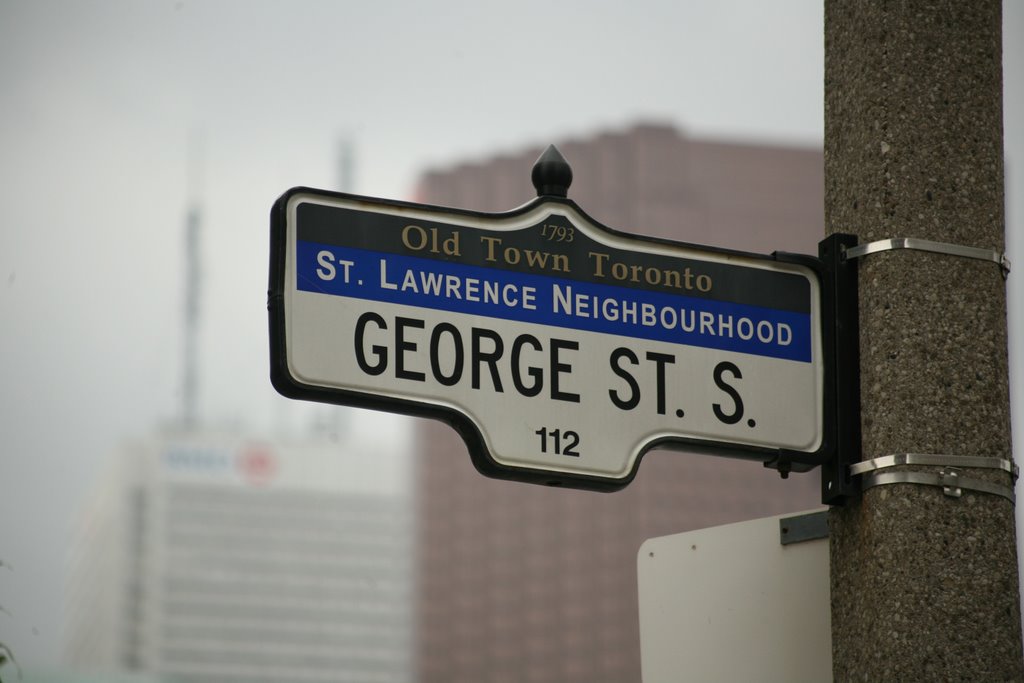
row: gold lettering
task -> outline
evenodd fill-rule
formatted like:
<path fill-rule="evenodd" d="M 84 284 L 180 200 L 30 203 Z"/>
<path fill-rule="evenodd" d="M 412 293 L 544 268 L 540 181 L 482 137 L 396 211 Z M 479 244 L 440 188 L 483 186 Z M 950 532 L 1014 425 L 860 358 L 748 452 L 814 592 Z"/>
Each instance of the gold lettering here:
<path fill-rule="evenodd" d="M 609 278 L 619 281 L 687 291 L 697 290 L 701 292 L 711 292 L 713 285 L 712 279 L 709 275 L 692 273 L 690 266 L 680 270 L 620 262 L 612 260 L 611 254 L 599 252 L 587 252 L 592 266 L 591 273 L 594 278 Z"/>
<path fill-rule="evenodd" d="M 429 232 L 420 226 L 414 225 L 408 225 L 403 230 L 401 236 L 402 242 L 405 247 L 413 251 L 420 251 L 429 247 L 429 251 L 436 254 L 442 251 L 447 255 L 460 256 L 460 233 L 456 230 L 442 240 L 439 229 L 435 227 L 430 228 Z"/>
<path fill-rule="evenodd" d="M 609 254 L 596 252 L 589 252 L 588 256 L 595 260 L 593 274 L 596 277 L 605 277 L 603 265 L 610 258 Z"/>
<path fill-rule="evenodd" d="M 403 229 L 401 238 L 404 246 L 409 249 L 414 251 L 418 251 L 422 249 L 426 246 L 428 239 L 426 231 L 422 228 L 416 225 L 408 225 Z M 411 233 L 415 235 L 419 242 L 414 246 L 410 238 Z"/>
<path fill-rule="evenodd" d="M 481 236 L 481 241 L 486 244 L 487 252 L 485 259 L 487 261 L 492 262 L 496 261 L 495 254 L 495 246 L 501 244 L 502 240 L 499 238 L 493 237 Z"/>
<path fill-rule="evenodd" d="M 539 270 L 549 270 L 559 272 L 570 272 L 570 266 L 568 256 L 564 254 L 513 247 L 503 247 L 503 239 L 495 237 L 481 236 L 481 241 L 485 246 L 485 261 L 496 262 L 500 259 L 503 264 L 516 266 L 524 262 L 530 269 Z"/>

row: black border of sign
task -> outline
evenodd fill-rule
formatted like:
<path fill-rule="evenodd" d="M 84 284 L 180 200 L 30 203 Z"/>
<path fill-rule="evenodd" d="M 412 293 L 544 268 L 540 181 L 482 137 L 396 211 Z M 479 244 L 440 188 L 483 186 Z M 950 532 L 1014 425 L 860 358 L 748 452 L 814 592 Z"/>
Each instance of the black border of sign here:
<path fill-rule="evenodd" d="M 272 206 L 268 300 L 271 380 L 277 392 L 288 398 L 364 408 L 440 420 L 452 426 L 466 443 L 474 466 L 483 475 L 494 478 L 596 491 L 618 491 L 634 479 L 645 454 L 656 447 L 759 461 L 787 476 L 790 471 L 803 472 L 830 461 L 835 451 L 837 427 L 835 372 L 835 303 L 833 277 L 822 260 L 813 256 L 780 252 L 764 255 L 633 234 L 611 229 L 590 217 L 580 206 L 570 199 L 550 196 L 539 197 L 509 212 L 491 213 L 396 200 L 391 200 L 300 186 L 287 190 Z M 381 207 L 413 209 L 489 220 L 511 218 L 531 211 L 541 204 L 559 204 L 569 206 L 598 230 L 632 242 L 687 249 L 722 255 L 732 255 L 760 261 L 795 264 L 809 268 L 818 278 L 821 309 L 819 319 L 823 358 L 822 441 L 817 451 L 808 452 L 750 446 L 732 443 L 674 438 L 651 441 L 637 457 L 631 471 L 624 478 L 610 478 L 504 465 L 495 461 L 487 451 L 483 437 L 470 419 L 457 410 L 427 403 L 305 384 L 292 377 L 287 366 L 284 300 L 287 245 L 287 203 L 295 194 L 308 194 L 329 199 L 341 199 Z"/>

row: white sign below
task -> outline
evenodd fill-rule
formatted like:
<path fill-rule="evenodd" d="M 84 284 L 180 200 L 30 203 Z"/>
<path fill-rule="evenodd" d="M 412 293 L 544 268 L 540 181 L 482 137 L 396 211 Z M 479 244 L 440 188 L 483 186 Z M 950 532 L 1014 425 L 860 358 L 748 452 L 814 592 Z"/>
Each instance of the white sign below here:
<path fill-rule="evenodd" d="M 668 683 L 683 680 L 729 683 L 748 680 L 763 683 L 815 683 L 832 680 L 829 544 L 827 537 L 784 545 L 780 544 L 780 522 L 795 515 L 783 515 L 646 540 L 638 553 L 638 578 L 642 674 L 643 683 Z"/>

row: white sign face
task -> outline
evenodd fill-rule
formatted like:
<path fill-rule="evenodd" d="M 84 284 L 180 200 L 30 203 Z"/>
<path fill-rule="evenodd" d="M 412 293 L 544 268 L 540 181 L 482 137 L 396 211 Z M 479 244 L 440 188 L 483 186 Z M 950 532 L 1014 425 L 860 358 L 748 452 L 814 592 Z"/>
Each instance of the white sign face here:
<path fill-rule="evenodd" d="M 275 205 L 270 304 L 274 385 L 288 396 L 442 417 L 454 422 L 469 444 L 478 468 L 490 475 L 595 488 L 616 488 L 630 481 L 641 454 L 654 445 L 688 444 L 729 450 L 752 457 L 778 450 L 816 453 L 823 444 L 823 374 L 819 281 L 808 265 L 630 237 L 598 227 L 569 200 L 544 199 L 507 214 L 476 214 L 295 188 Z"/>

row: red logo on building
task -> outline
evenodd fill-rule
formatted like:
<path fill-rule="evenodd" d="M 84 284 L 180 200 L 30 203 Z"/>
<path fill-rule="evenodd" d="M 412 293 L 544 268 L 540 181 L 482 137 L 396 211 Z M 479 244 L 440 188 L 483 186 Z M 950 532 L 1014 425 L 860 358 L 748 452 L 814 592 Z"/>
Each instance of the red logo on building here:
<path fill-rule="evenodd" d="M 251 446 L 239 453 L 236 459 L 236 466 L 243 479 L 251 485 L 265 485 L 272 480 L 277 471 L 277 462 L 271 451 L 265 446 Z"/>

